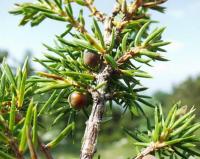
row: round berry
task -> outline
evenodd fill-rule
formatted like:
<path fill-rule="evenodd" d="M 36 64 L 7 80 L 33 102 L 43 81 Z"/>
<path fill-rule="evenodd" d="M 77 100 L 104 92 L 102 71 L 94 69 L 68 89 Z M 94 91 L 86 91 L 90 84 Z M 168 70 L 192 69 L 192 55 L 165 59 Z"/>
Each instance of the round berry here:
<path fill-rule="evenodd" d="M 85 53 L 84 51 L 83 60 L 83 61 L 85 65 L 90 67 L 93 68 L 97 67 L 99 65 L 100 61 L 100 55 L 96 53 L 86 51 Z"/>
<path fill-rule="evenodd" d="M 73 92 L 69 97 L 69 102 L 71 107 L 75 109 L 79 109 L 78 110 L 83 108 L 87 106 L 88 104 L 88 96 L 86 94 L 79 92 Z"/>

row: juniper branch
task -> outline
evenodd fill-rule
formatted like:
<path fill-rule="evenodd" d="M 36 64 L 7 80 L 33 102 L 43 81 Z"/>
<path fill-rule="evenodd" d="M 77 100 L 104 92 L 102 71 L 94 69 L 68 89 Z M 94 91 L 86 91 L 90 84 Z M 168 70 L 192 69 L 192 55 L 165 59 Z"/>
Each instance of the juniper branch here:
<path fill-rule="evenodd" d="M 162 143 L 153 143 L 151 144 L 143 150 L 142 149 L 142 153 L 141 151 L 137 156 L 132 158 L 133 159 L 142 159 L 146 156 L 152 153 L 156 150 L 164 147 L 166 145 Z"/>
<path fill-rule="evenodd" d="M 53 158 L 48 147 L 45 147 L 47 146 L 43 143 L 42 143 L 41 139 L 38 138 L 38 143 L 40 147 L 41 152 L 43 153 L 46 159 L 53 159 Z"/>
<path fill-rule="evenodd" d="M 84 134 L 83 141 L 82 145 L 80 158 L 83 159 L 92 159 L 95 152 L 97 141 L 98 134 L 100 130 L 100 125 L 104 113 L 105 105 L 106 100 L 104 95 L 106 91 L 106 87 L 104 87 L 100 89 L 101 90 L 91 92 L 93 100 L 93 104 L 91 113 L 89 119 L 86 123 L 85 133 Z M 98 75 L 97 80 L 97 84 L 100 84 L 104 82 L 108 82 L 109 81 L 109 77 L 111 73 L 112 70 L 110 66 L 106 66 L 105 68 L 102 68 L 102 70 Z"/>
<path fill-rule="evenodd" d="M 105 106 L 106 100 L 104 95 L 107 93 L 106 88 L 107 87 L 103 87 L 100 91 L 101 92 L 91 92 L 93 99 L 93 105 L 91 113 L 89 119 L 86 124 L 86 127 L 82 145 L 80 158 L 83 159 L 92 159 L 95 152 L 96 145 L 97 143 L 97 139 L 100 128 L 100 123 L 101 123 L 104 112 L 104 108 Z M 103 83 L 109 83 L 109 78 L 110 80 L 111 72 L 114 70 L 110 67 L 108 67 L 102 66 L 101 71 L 99 73 L 96 81 L 97 85 Z M 107 45 L 109 45 L 111 41 L 111 32 L 112 30 L 114 17 L 107 17 L 107 20 L 105 25 L 105 29 L 104 38 Z M 130 51 L 118 59 L 118 64 L 122 64 L 128 60 L 132 57 L 138 52 L 140 52 L 138 48 L 131 51 Z M 134 4 L 131 16 L 136 12 L 138 8 L 142 5 L 141 2 L 136 0 Z M 118 31 L 115 36 L 117 37 L 120 32 Z M 127 21 L 126 18 L 121 22 Z M 115 14 L 112 15 L 115 16 Z"/>
<path fill-rule="evenodd" d="M 29 148 L 31 159 L 38 159 L 36 151 L 32 141 L 31 136 L 30 129 L 27 129 L 26 133 L 28 146 Z"/>
<path fill-rule="evenodd" d="M 99 21 L 104 22 L 107 16 L 106 14 L 98 10 L 97 9 L 93 4 L 93 1 L 91 0 L 84 0 L 86 4 L 86 5 L 91 12 L 93 16 L 95 16 Z"/>
<path fill-rule="evenodd" d="M 40 63 L 52 73 L 39 73 L 40 78 L 33 78 L 28 81 L 31 82 L 39 82 L 39 87 L 34 93 L 42 93 L 50 90 L 70 87 L 70 91 L 76 89 L 87 91 L 92 95 L 93 104 L 91 113 L 87 122 L 81 150 L 80 159 L 92 159 L 96 150 L 97 139 L 105 108 L 105 104 L 111 97 L 114 102 L 117 96 L 110 87 L 115 88 L 115 91 L 123 94 L 124 96 L 116 100 L 120 104 L 126 105 L 126 110 L 132 103 L 137 104 L 134 99 L 151 107 L 152 105 L 141 98 L 145 96 L 138 96 L 136 90 L 130 91 L 130 88 L 140 83 L 133 77 L 136 76 L 149 78 L 150 76 L 142 72 L 131 63 L 130 58 L 145 63 L 150 60 L 145 61 L 141 58 L 144 56 L 154 60 L 165 60 L 156 52 L 163 49 L 159 48 L 167 43 L 159 43 L 160 36 L 164 29 L 159 29 L 148 36 L 144 42 L 141 42 L 147 33 L 146 31 L 149 23 L 145 24 L 138 33 L 134 30 L 129 31 L 137 34 L 136 39 L 134 39 L 127 34 L 125 27 L 133 22 L 137 22 L 140 26 L 144 24 L 134 20 L 148 17 L 144 14 L 139 12 L 141 7 L 141 9 L 156 6 L 162 3 L 161 1 L 153 4 L 143 2 L 143 0 L 135 0 L 128 8 L 125 0 L 123 4 L 118 3 L 119 5 L 114 9 L 111 16 L 106 15 L 96 9 L 92 0 L 66 0 L 67 7 L 68 7 L 66 11 L 62 9 L 63 5 L 62 1 L 51 1 L 45 0 L 45 2 L 40 0 L 41 6 L 36 6 L 32 4 L 22 5 L 22 10 L 14 12 L 18 14 L 24 14 L 25 16 L 22 22 L 25 23 L 29 20 L 35 21 L 35 17 L 27 20 L 27 13 L 25 9 L 30 8 L 43 13 L 42 15 L 52 19 L 68 22 L 70 26 L 64 34 L 60 37 L 57 38 L 62 45 L 55 49 L 47 46 L 48 50 L 57 54 L 61 59 L 46 55 L 47 60 L 35 60 Z M 72 13 L 71 2 L 75 2 L 85 6 L 92 12 L 93 16 L 100 21 L 105 23 L 104 34 L 101 33 L 100 28 L 95 20 L 92 29 L 94 35 L 87 31 L 84 25 L 84 19 L 82 19 L 82 12 L 80 12 L 80 16 L 78 20 L 75 19 Z M 87 74 L 86 66 L 79 61 L 83 53 L 88 50 L 100 55 L 102 60 L 98 68 L 98 74 L 90 67 L 89 69 L 92 75 Z M 47 148 L 39 141 L 40 147 L 47 159 L 53 158 Z M 55 91 L 42 109 L 45 110 L 48 104 L 52 102 L 57 94 Z M 73 36 L 72 41 L 65 40 L 63 37 L 69 33 Z M 63 94 L 63 89 L 58 95 L 53 103 L 55 105 Z M 113 80 L 113 73 L 117 73 L 119 76 L 117 82 Z M 124 17 L 118 22 L 115 17 L 122 13 Z M 75 28 L 78 32 L 72 33 L 70 28 Z M 124 82 L 129 86 L 127 87 L 122 83 Z M 61 132 L 61 138 L 65 137 Z M 52 62 L 52 67 L 48 66 Z M 123 82 L 119 81 L 122 77 Z M 60 138 L 56 145 L 61 139 Z M 86 88 L 85 86 L 89 84 Z"/>

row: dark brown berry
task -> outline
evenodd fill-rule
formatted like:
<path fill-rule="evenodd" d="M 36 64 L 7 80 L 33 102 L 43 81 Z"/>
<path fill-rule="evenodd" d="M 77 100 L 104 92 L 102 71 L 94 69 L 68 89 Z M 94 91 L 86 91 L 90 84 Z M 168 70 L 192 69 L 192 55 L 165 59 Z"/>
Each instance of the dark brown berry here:
<path fill-rule="evenodd" d="M 95 68 L 99 65 L 100 61 L 100 55 L 96 53 L 90 52 L 86 51 L 88 52 L 84 52 L 83 59 L 85 65 L 91 67 L 91 68 Z"/>
<path fill-rule="evenodd" d="M 83 108 L 87 106 L 88 104 L 88 96 L 86 94 L 79 92 L 73 92 L 69 97 L 69 102 L 71 107 L 78 110 Z"/>

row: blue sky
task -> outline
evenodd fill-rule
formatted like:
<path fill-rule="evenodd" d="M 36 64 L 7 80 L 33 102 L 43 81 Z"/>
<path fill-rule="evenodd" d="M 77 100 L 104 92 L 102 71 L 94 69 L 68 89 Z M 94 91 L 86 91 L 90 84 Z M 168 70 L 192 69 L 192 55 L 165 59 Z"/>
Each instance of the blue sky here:
<path fill-rule="evenodd" d="M 155 66 L 152 68 L 146 68 L 144 69 L 149 70 L 154 79 L 143 80 L 143 84 L 151 88 L 151 92 L 160 89 L 169 91 L 174 84 L 178 83 L 184 79 L 189 76 L 197 76 L 200 72 L 200 26 L 200 0 L 169 0 L 165 5 L 167 8 L 166 14 L 161 14 L 156 12 L 152 12 L 153 19 L 160 21 L 160 26 L 167 26 L 165 33 L 163 38 L 167 40 L 172 41 L 172 44 L 166 48 L 169 52 L 164 55 L 172 61 L 163 63 L 161 62 L 157 62 L 153 64 Z M 55 39 L 55 35 L 62 33 L 66 25 L 63 23 L 51 21 L 46 21 L 38 27 L 31 28 L 30 26 L 20 27 L 18 25 L 20 17 L 18 17 L 8 14 L 8 11 L 12 9 L 14 3 L 22 2 L 22 0 L 12 0 L 12 1 L 1 0 L 0 3 L 0 49 L 5 49 L 9 50 L 11 54 L 15 59 L 19 59 L 23 57 L 24 51 L 28 49 L 33 51 L 35 56 L 41 56 L 45 50 L 41 43 L 52 44 L 53 39 Z M 97 7 L 105 12 L 109 12 L 113 6 L 114 0 L 96 0 Z M 29 0 L 23 0 L 24 1 L 31 1 Z"/>

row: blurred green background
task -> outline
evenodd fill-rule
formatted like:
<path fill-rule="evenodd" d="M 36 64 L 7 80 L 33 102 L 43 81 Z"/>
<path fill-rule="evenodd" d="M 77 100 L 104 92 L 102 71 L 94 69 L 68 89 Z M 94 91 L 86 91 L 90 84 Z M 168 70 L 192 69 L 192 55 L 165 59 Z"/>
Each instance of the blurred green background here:
<path fill-rule="evenodd" d="M 198 117 L 200 113 L 200 62 L 199 64 L 200 56 L 199 52 L 200 48 L 199 42 L 200 32 L 200 22 L 198 19 L 200 15 L 200 0 L 180 0 L 174 1 L 170 0 L 166 4 L 167 9 L 165 15 L 153 12 L 151 13 L 154 19 L 161 21 L 161 25 L 167 26 L 167 30 L 164 38 L 173 42 L 172 45 L 166 48 L 170 52 L 164 56 L 169 58 L 171 61 L 164 63 L 157 63 L 153 68 L 147 69 L 155 78 L 142 81 L 143 85 L 150 88 L 147 94 L 153 96 L 152 102 L 156 103 L 159 102 L 164 106 L 166 112 L 172 104 L 173 104 L 181 99 L 183 105 L 196 106 Z M 8 11 L 12 8 L 14 3 L 21 2 L 23 0 L 15 0 L 11 1 L 0 1 L 0 63 L 5 56 L 9 62 L 14 69 L 21 64 L 26 56 L 41 56 L 44 51 L 42 44 L 43 43 L 51 44 L 55 34 L 61 34 L 65 27 L 65 24 L 55 23 L 48 21 L 36 28 L 27 27 L 23 28 L 17 26 L 19 18 L 8 14 Z M 106 116 L 113 117 L 111 121 L 103 123 L 99 139 L 99 144 L 97 150 L 96 157 L 100 154 L 102 159 L 124 159 L 131 158 L 136 153 L 131 139 L 124 134 L 123 127 L 133 130 L 136 128 L 141 128 L 146 126 L 146 121 L 138 116 L 132 117 L 129 113 L 122 114 L 121 109 L 116 106 L 113 113 L 107 112 Z M 83 114 L 79 119 L 75 135 L 75 139 L 68 137 L 55 149 L 53 149 L 53 153 L 56 159 L 79 159 L 80 143 L 83 133 L 86 119 Z M 51 125 L 50 124 L 41 129 L 40 135 L 46 143 L 58 133 L 60 129 L 64 127 L 67 121 L 62 120 L 51 129 Z M 107 12 L 113 7 L 114 0 L 106 0 L 104 5 L 101 0 L 96 0 L 96 3 L 99 8 Z M 30 62 L 30 74 L 34 73 L 34 70 L 38 70 L 43 69 L 38 65 Z M 45 116 L 41 119 L 46 123 L 50 123 L 56 118 Z M 153 114 L 151 108 L 145 111 L 150 118 Z"/>

